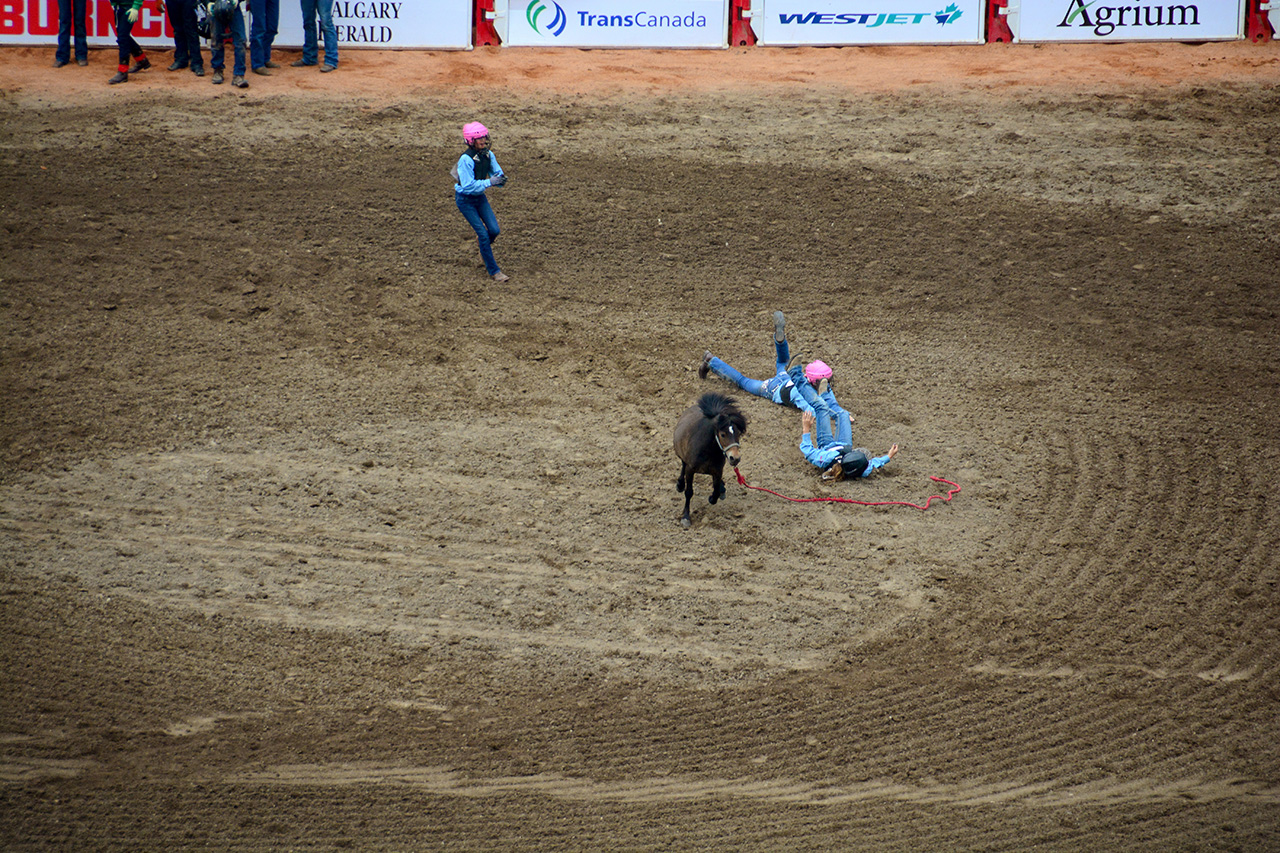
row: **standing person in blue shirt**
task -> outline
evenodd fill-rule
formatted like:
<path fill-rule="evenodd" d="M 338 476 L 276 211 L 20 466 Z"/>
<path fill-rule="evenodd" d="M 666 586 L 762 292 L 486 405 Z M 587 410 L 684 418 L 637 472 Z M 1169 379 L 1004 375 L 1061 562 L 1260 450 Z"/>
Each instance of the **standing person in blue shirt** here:
<path fill-rule="evenodd" d="M 802 432 L 799 447 L 806 460 L 823 471 L 822 480 L 841 480 L 867 477 L 888 463 L 897 454 L 899 447 L 895 442 L 885 455 L 872 458 L 866 448 L 852 448 L 851 441 L 844 443 L 832 435 L 830 420 L 824 417 L 816 418 L 811 414 L 805 411 L 802 415 Z M 851 433 L 848 413 L 843 413 L 840 418 L 845 422 L 839 426 L 841 433 Z"/>
<path fill-rule="evenodd" d="M 824 410 L 831 418 L 845 412 L 837 402 L 831 386 L 833 371 L 825 362 L 818 359 L 802 366 L 803 358 L 802 354 L 791 355 L 785 332 L 785 315 L 780 311 L 775 311 L 773 316 L 775 325 L 773 338 L 776 357 L 776 374 L 768 380 L 750 379 L 707 350 L 697 372 L 702 380 L 712 374 L 734 383 L 744 391 L 784 406 L 790 406 L 813 414 Z"/>
<path fill-rule="evenodd" d="M 249 0 L 249 10 L 251 18 L 249 40 L 251 69 L 255 73 L 261 75 L 271 75 L 270 69 L 276 69 L 282 67 L 271 59 L 273 43 L 278 32 L 279 14 L 279 0 Z"/>
<path fill-rule="evenodd" d="M 467 147 L 452 172 L 456 182 L 454 186 L 456 206 L 477 235 L 479 249 L 488 274 L 494 281 L 505 282 L 510 278 L 502 272 L 494 257 L 491 244 L 499 236 L 500 228 L 485 193 L 488 188 L 503 186 L 507 179 L 491 150 L 491 140 L 487 128 L 479 122 L 471 122 L 463 126 L 463 137 Z"/>
<path fill-rule="evenodd" d="M 325 62 L 321 69 L 322 74 L 336 70 L 338 63 L 338 43 L 336 27 L 333 17 L 334 0 L 300 0 L 303 25 L 303 50 L 301 58 L 291 63 L 291 67 L 308 67 L 317 65 L 319 57 L 316 21 L 318 16 L 320 33 L 324 41 Z"/>

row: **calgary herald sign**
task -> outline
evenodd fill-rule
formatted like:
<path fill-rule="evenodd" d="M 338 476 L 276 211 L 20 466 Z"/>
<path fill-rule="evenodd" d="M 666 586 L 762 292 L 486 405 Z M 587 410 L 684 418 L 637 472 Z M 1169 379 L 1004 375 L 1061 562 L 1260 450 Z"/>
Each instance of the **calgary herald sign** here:
<path fill-rule="evenodd" d="M 658 47 L 663 48 L 726 48 L 728 43 L 729 0 L 495 0 L 495 27 L 504 46 L 602 48 Z"/>
<path fill-rule="evenodd" d="M 333 10 L 339 45 L 339 55 L 344 47 L 470 49 L 472 8 L 465 0 L 335 0 Z M 0 0 L 0 44 L 29 45 L 55 45 L 58 31 L 58 0 Z M 146 48 L 173 47 L 172 32 L 167 16 L 158 12 L 154 0 L 146 0 L 139 20 L 133 27 L 133 35 Z M 114 14 L 109 0 L 86 0 L 87 42 L 92 46 L 111 46 L 115 45 Z M 297 0 L 282 0 L 276 46 L 296 48 L 302 46 L 302 22 L 300 4 Z M 245 14 L 246 29 L 251 18 Z"/>
<path fill-rule="evenodd" d="M 977 44 L 985 41 L 985 0 L 945 0 L 935 3 L 929 0 L 797 0 L 751 0 L 751 25 L 759 44 L 774 46 L 821 46 L 889 44 Z"/>
<path fill-rule="evenodd" d="M 1010 0 L 1007 18 L 1015 42 L 1073 42 L 1194 41 L 1227 40 L 1244 38 L 1244 0 L 1137 0 Z"/>

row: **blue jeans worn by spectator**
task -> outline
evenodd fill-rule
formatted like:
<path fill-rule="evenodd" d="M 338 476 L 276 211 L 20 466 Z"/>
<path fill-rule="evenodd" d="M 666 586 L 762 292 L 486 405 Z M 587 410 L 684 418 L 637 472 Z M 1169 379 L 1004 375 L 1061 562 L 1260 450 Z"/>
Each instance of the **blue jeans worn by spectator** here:
<path fill-rule="evenodd" d="M 324 41 L 325 64 L 332 67 L 338 67 L 338 43 L 336 27 L 332 16 L 334 0 L 301 0 L 301 8 L 303 23 L 303 48 L 302 59 L 305 65 L 316 65 L 318 61 L 318 45 L 316 21 L 318 15 L 320 32 Z"/>
<path fill-rule="evenodd" d="M 470 194 L 455 193 L 455 200 L 458 208 L 477 235 L 480 252 L 490 277 L 501 271 L 492 253 L 491 244 L 499 235 L 500 228 L 486 196 L 482 193 Z"/>
<path fill-rule="evenodd" d="M 196 0 L 170 0 L 165 5 L 173 33 L 175 47 L 173 61 L 180 66 L 189 66 L 193 70 L 203 69 L 203 61 L 199 41 L 200 37 L 197 27 Z"/>
<path fill-rule="evenodd" d="M 59 23 L 58 38 L 55 59 L 60 62 L 69 62 L 71 57 L 71 38 L 74 30 L 75 57 L 77 61 L 88 59 L 87 49 L 86 6 L 88 0 L 59 0 Z"/>
<path fill-rule="evenodd" d="M 233 76 L 243 77 L 246 69 L 245 62 L 246 42 L 244 21 L 241 11 L 236 7 L 230 16 L 229 25 L 220 24 L 216 19 L 213 23 L 211 46 L 211 66 L 217 72 L 225 67 L 225 37 L 229 32 L 233 43 L 234 61 Z"/>
<path fill-rule="evenodd" d="M 249 0 L 249 9 L 252 18 L 249 37 L 251 66 L 255 69 L 265 66 L 271 59 L 273 43 L 278 31 L 279 17 L 279 0 Z"/>

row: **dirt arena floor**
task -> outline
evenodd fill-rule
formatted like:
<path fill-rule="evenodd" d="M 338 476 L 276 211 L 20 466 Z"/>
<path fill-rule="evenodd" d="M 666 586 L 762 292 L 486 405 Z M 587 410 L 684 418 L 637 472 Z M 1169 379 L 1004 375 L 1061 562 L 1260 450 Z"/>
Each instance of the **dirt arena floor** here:
<path fill-rule="evenodd" d="M 6 850 L 917 851 L 1277 851 L 1280 832 L 1280 46 L 1241 44 L 695 51 L 345 52 L 335 75 L 287 67 L 241 91 L 157 67 L 110 88 L 111 53 L 55 71 L 50 50 L 0 50 L 0 847 Z M 671 427 L 701 391 L 730 389 L 695 372 L 705 348 L 759 377 L 770 372 L 773 310 L 786 310 L 792 344 L 831 363 L 859 444 L 903 449 L 883 475 L 855 483 L 823 483 L 798 452 L 799 414 L 737 393 L 750 421 L 741 470 L 749 483 L 792 497 L 921 502 L 952 479 L 963 490 L 926 510 L 787 500 L 734 483 L 716 506 L 699 477 L 691 529 L 681 529 Z M 511 183 L 491 195 L 504 231 L 495 248 L 510 282 L 489 282 L 449 188 L 462 122 L 486 122 Z"/>

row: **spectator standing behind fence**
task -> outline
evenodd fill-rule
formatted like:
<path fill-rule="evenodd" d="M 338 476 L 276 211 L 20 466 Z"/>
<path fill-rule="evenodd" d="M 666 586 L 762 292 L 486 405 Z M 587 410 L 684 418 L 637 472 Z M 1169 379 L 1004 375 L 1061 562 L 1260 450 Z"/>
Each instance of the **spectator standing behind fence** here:
<path fill-rule="evenodd" d="M 325 62 L 319 71 L 326 73 L 335 70 L 338 64 L 338 44 L 337 33 L 333 18 L 333 10 L 334 0 L 300 0 L 303 23 L 303 52 L 301 58 L 291 63 L 291 67 L 310 67 L 318 64 L 317 15 L 319 20 L 319 29 L 324 41 Z"/>
<path fill-rule="evenodd" d="M 59 0 L 59 23 L 58 38 L 54 64 L 54 68 L 61 68 L 69 63 L 71 56 L 71 38 L 74 29 L 75 60 L 79 66 L 88 66 L 86 11 L 87 0 Z"/>
<path fill-rule="evenodd" d="M 200 35 L 197 27 L 196 0 L 168 0 L 167 9 L 175 46 L 173 63 L 166 70 L 175 71 L 189 67 L 196 76 L 204 76 L 203 60 L 199 41 Z"/>
<path fill-rule="evenodd" d="M 250 61 L 253 73 L 270 76 L 271 70 L 281 67 L 271 59 L 273 43 L 278 31 L 279 15 L 279 0 L 249 0 L 249 11 L 252 18 L 249 37 Z"/>
<path fill-rule="evenodd" d="M 455 182 L 455 200 L 457 207 L 477 235 L 480 252 L 489 276 L 495 281 L 504 282 L 510 280 L 497 265 L 491 246 L 500 233 L 499 226 L 485 193 L 488 188 L 505 185 L 507 179 L 491 150 L 491 142 L 487 128 L 479 122 L 471 122 L 463 126 L 463 137 L 467 147 L 452 171 Z"/>
<path fill-rule="evenodd" d="M 232 85 L 238 88 L 247 88 L 249 83 L 245 80 L 246 66 L 245 57 L 247 50 L 244 21 L 238 0 L 215 0 L 209 7 L 211 56 L 211 64 L 214 71 L 212 80 L 213 84 L 222 84 L 224 80 L 225 56 L 225 41 L 229 35 L 233 43 L 234 61 Z"/>
<path fill-rule="evenodd" d="M 143 0 L 111 0 L 115 12 L 116 36 L 118 51 L 118 71 L 108 82 L 113 85 L 125 82 L 129 79 L 129 74 L 134 73 L 150 68 L 151 64 L 141 47 L 131 34 L 133 24 L 139 19 Z M 158 9 L 162 14 L 164 10 L 163 0 L 157 0 Z M 134 61 L 132 65 L 129 64 L 131 57 Z"/>

